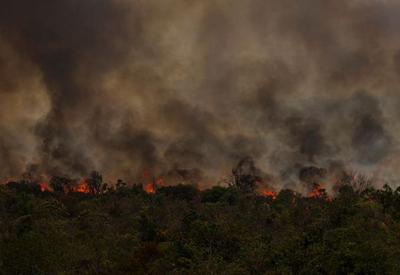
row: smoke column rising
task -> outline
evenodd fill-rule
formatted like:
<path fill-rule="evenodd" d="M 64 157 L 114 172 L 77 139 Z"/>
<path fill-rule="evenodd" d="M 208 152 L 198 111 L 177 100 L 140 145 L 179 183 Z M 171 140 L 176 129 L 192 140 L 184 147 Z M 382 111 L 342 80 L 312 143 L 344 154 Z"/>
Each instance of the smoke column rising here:
<path fill-rule="evenodd" d="M 204 183 L 221 179 L 242 157 L 251 156 L 263 172 L 278 180 L 289 182 L 300 166 L 313 165 L 326 167 L 339 164 L 392 180 L 399 178 L 400 95 L 398 91 L 400 79 L 400 4 L 394 0 L 331 0 L 327 1 L 219 0 L 163 0 L 42 0 L 4 0 L 0 13 L 0 177 L 15 176 L 25 172 L 82 176 L 96 168 L 109 179 L 137 177 L 144 169 L 159 174 L 174 174 L 201 179 Z"/>

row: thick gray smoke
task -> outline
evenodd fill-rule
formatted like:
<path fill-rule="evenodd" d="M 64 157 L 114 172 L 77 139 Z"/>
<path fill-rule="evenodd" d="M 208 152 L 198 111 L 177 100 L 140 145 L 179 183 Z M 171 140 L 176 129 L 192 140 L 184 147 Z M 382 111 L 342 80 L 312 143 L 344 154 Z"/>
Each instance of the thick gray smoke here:
<path fill-rule="evenodd" d="M 339 164 L 387 180 L 399 178 L 400 96 L 398 89 L 400 82 L 400 3 L 396 0 L 309 0 L 303 1 L 279 0 L 147 0 L 40 0 L 4 0 L 0 13 L 0 177 L 16 176 L 27 171 L 54 175 L 65 174 L 80 177 L 95 169 L 101 171 L 107 179 L 124 178 L 131 181 L 145 170 L 186 180 L 195 178 L 201 186 L 217 181 L 227 175 L 240 158 L 251 156 L 261 170 L 276 182 L 290 184 L 302 166 L 328 167 Z"/>

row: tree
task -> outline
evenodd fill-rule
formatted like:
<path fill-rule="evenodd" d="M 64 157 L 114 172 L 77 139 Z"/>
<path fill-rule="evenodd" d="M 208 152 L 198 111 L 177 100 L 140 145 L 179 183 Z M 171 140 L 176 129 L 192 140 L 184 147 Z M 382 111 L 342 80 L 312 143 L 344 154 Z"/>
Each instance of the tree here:
<path fill-rule="evenodd" d="M 57 176 L 53 176 L 50 181 L 50 185 L 56 193 L 57 192 L 63 192 L 67 191 L 72 188 L 71 187 L 73 182 L 73 180 L 67 177 Z"/>
<path fill-rule="evenodd" d="M 250 157 L 246 157 L 239 161 L 237 165 L 232 171 L 233 176 L 232 177 L 232 181 L 231 185 L 235 186 L 242 191 L 246 193 L 254 192 L 256 185 L 261 179 L 258 175 L 258 170 L 255 166 L 253 159 Z"/>
<path fill-rule="evenodd" d="M 99 172 L 95 171 L 92 171 L 89 178 L 87 179 L 87 183 L 89 186 L 90 192 L 94 194 L 96 194 L 100 193 L 102 185 L 103 180 L 102 176 Z"/>

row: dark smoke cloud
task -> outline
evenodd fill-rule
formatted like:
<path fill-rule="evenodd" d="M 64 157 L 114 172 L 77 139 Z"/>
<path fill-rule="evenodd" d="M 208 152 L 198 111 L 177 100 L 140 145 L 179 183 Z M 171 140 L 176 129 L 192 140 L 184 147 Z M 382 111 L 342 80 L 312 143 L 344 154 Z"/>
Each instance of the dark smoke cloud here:
<path fill-rule="evenodd" d="M 311 0 L 294 2 L 289 0 L 193 1 L 69 0 L 49 1 L 6 0 L 0 12 L 0 177 L 15 176 L 33 169 L 37 173 L 84 175 L 95 169 L 99 170 L 109 179 L 121 178 L 134 179 L 145 170 L 158 174 L 172 175 L 185 181 L 192 177 L 204 182 L 215 181 L 226 175 L 244 157 L 252 156 L 258 168 L 279 183 L 296 181 L 301 167 L 328 167 L 337 163 L 390 179 L 399 177 L 396 166 L 400 164 L 398 148 L 400 98 L 397 91 L 400 80 L 400 38 L 398 32 L 400 5 L 396 0 Z"/>

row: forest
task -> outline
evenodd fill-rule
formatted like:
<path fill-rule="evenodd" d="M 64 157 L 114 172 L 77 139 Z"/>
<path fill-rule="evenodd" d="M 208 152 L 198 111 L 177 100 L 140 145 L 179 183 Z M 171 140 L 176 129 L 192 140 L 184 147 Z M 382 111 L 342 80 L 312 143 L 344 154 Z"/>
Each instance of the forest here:
<path fill-rule="evenodd" d="M 121 180 L 113 186 L 104 185 L 100 173 L 93 172 L 87 180 L 87 186 L 66 189 L 71 180 L 61 177 L 53 177 L 47 187 L 29 180 L 12 181 L 0 186 L 0 274 L 266 274 L 400 274 L 400 188 L 394 189 L 387 185 L 379 189 L 368 186 L 359 189 L 360 184 L 349 180 L 338 185 L 333 194 L 329 194 L 321 187 L 313 195 L 303 195 L 288 189 L 283 189 L 275 194 L 260 194 L 254 190 L 255 178 L 244 175 L 237 176 L 234 184 L 201 190 L 191 185 L 160 186 L 150 192 L 140 184 L 128 185 Z"/>
<path fill-rule="evenodd" d="M 92 274 L 96 275 L 231 274 L 303 275 L 324 274 L 400 274 L 400 74 L 400 0 L 48 0 L 0 0 L 0 275 L 55 275 Z"/>

